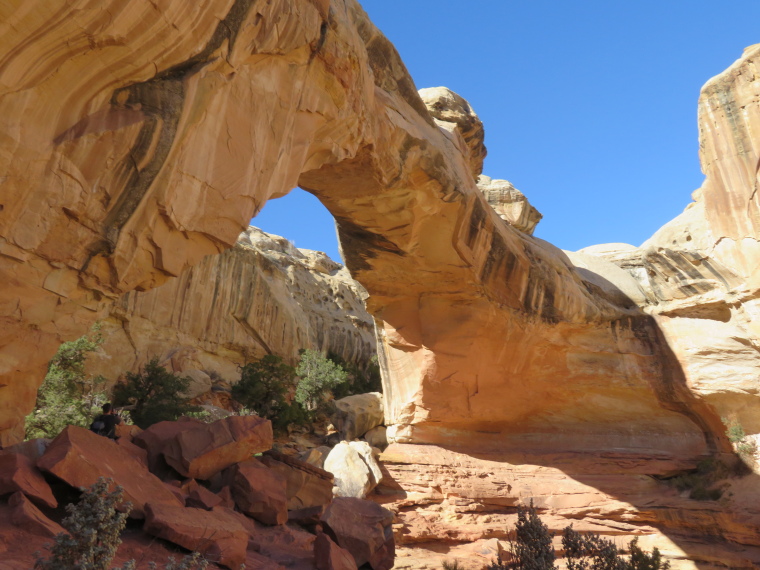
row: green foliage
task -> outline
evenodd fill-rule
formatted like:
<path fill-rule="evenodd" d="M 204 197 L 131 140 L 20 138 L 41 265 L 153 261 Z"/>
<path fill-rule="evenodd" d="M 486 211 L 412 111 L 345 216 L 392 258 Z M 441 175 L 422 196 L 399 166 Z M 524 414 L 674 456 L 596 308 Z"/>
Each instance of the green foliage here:
<path fill-rule="evenodd" d="M 94 416 L 100 413 L 100 407 L 107 401 L 107 397 L 101 387 L 106 380 L 99 376 L 95 377 L 86 375 L 84 369 L 87 356 L 101 345 L 103 341 L 97 326 L 93 329 L 95 333 L 91 338 L 86 335 L 75 340 L 63 343 L 50 362 L 46 376 L 38 392 L 35 410 L 26 417 L 25 429 L 27 439 L 56 437 L 68 424 L 83 427 L 89 426 Z"/>
<path fill-rule="evenodd" d="M 669 570 L 670 564 L 662 561 L 661 553 L 655 548 L 650 555 L 639 548 L 635 538 L 629 545 L 630 556 L 627 560 L 618 550 L 614 543 L 597 535 L 582 535 L 568 527 L 564 529 L 562 542 L 565 553 L 567 570 Z M 528 508 L 518 508 L 518 520 L 515 527 L 514 538 L 510 543 L 510 558 L 508 562 L 495 561 L 486 567 L 489 570 L 553 570 L 557 568 L 554 564 L 555 559 L 551 533 L 548 528 L 540 519 L 532 502 Z"/>
<path fill-rule="evenodd" d="M 348 375 L 342 367 L 333 362 L 317 351 L 307 349 L 302 352 L 300 361 L 296 368 L 296 372 L 300 379 L 296 388 L 295 399 L 309 414 L 313 415 L 321 410 L 326 402 L 329 392 L 347 381 Z"/>
<path fill-rule="evenodd" d="M 755 464 L 757 451 L 757 444 L 753 441 L 748 439 L 743 427 L 736 417 L 723 417 L 722 420 L 726 428 L 726 435 L 733 445 L 738 455 L 746 464 L 751 466 Z"/>
<path fill-rule="evenodd" d="M 569 526 L 564 529 L 562 542 L 566 558 L 567 570 L 666 570 L 670 568 L 670 564 L 663 561 L 659 550 L 655 547 L 650 555 L 638 547 L 638 538 L 633 538 L 628 547 L 631 556 L 627 559 L 622 557 L 614 543 L 597 535 L 581 535 Z"/>
<path fill-rule="evenodd" d="M 695 500 L 705 501 L 710 500 L 717 500 L 721 498 L 723 491 L 721 487 L 716 487 L 716 483 L 731 476 L 731 472 L 725 464 L 712 458 L 707 458 L 699 462 L 696 470 L 678 475 L 665 480 L 671 485 L 680 491 L 689 491 L 689 497 Z"/>
<path fill-rule="evenodd" d="M 529 508 L 518 507 L 518 518 L 515 528 L 515 538 L 510 544 L 510 551 L 514 561 L 507 567 L 523 570 L 553 570 L 555 557 L 552 542 L 552 535 L 547 526 L 541 521 L 531 499 Z"/>
<path fill-rule="evenodd" d="M 52 557 L 46 559 L 38 558 L 35 563 L 34 570 L 109 570 L 112 561 L 121 542 L 120 536 L 125 526 L 132 504 L 123 502 L 123 489 L 117 485 L 111 490 L 114 481 L 100 477 L 95 484 L 88 489 L 82 489 L 82 495 L 78 503 L 65 506 L 69 516 L 62 521 L 62 525 L 68 532 L 57 535 L 53 544 L 49 548 Z M 163 570 L 205 570 L 209 563 L 196 552 L 178 561 L 171 557 Z M 136 570 L 136 562 L 132 560 L 122 565 L 121 570 Z M 149 568 L 155 570 L 159 567 L 153 562 L 149 562 Z M 115 510 L 120 504 L 125 512 L 120 513 Z"/>
<path fill-rule="evenodd" d="M 174 420 L 185 414 L 202 411 L 200 407 L 188 404 L 188 399 L 182 395 L 188 390 L 191 379 L 170 373 L 158 363 L 158 358 L 152 358 L 139 373 L 126 373 L 126 382 L 114 386 L 114 406 L 132 406 L 131 415 L 133 422 L 143 429 L 161 421 Z"/>
<path fill-rule="evenodd" d="M 65 508 L 70 515 L 62 521 L 62 525 L 68 532 L 57 535 L 54 543 L 50 549 L 51 557 L 47 559 L 38 558 L 35 563 L 34 570 L 108 570 L 121 542 L 120 535 L 126 524 L 128 513 L 131 508 L 129 503 L 124 503 L 125 512 L 119 514 L 115 508 L 122 503 L 123 489 L 117 486 L 111 491 L 113 480 L 100 478 L 93 486 L 85 490 L 77 504 L 70 504 Z"/>
<path fill-rule="evenodd" d="M 336 386 L 333 390 L 333 394 L 336 400 L 354 394 L 361 394 L 371 392 L 382 392 L 382 382 L 377 357 L 373 355 L 366 369 L 363 369 L 354 363 L 345 361 L 342 357 L 334 353 L 328 353 L 327 358 L 345 370 L 347 374 L 347 381 Z"/>
<path fill-rule="evenodd" d="M 240 381 L 232 387 L 231 396 L 237 401 L 266 419 L 274 420 L 288 406 L 287 399 L 287 394 L 296 384 L 296 374 L 294 368 L 283 363 L 281 358 L 273 355 L 267 355 L 258 361 L 246 364 L 242 369 Z"/>

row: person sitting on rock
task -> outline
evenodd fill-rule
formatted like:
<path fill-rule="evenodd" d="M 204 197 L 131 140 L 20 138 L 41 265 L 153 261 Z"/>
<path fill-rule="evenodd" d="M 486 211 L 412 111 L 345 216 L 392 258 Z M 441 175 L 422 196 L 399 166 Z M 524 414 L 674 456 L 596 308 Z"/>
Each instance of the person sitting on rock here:
<path fill-rule="evenodd" d="M 116 426 L 120 424 L 122 420 L 120 416 L 114 413 L 113 408 L 111 403 L 105 403 L 102 407 L 103 413 L 95 418 L 90 427 L 90 430 L 98 434 L 114 440 L 118 439 L 116 433 Z"/>

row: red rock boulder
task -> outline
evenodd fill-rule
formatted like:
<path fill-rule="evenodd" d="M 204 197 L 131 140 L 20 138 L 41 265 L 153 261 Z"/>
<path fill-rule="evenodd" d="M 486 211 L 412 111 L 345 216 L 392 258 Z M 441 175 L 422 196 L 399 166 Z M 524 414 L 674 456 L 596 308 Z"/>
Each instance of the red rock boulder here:
<path fill-rule="evenodd" d="M 4 452 L 0 452 L 0 496 L 19 491 L 28 497 L 51 508 L 55 508 L 58 504 L 49 486 L 30 458 L 19 453 Z"/>
<path fill-rule="evenodd" d="M 97 435 L 86 429 L 68 425 L 50 445 L 37 464 L 40 469 L 52 473 L 73 487 L 90 487 L 101 477 L 111 479 L 124 490 L 124 500 L 132 503 L 131 517 L 140 518 L 144 517 L 144 505 L 148 503 L 179 507 L 183 505 L 155 475 L 151 474 L 145 466 L 128 452 L 108 438 Z"/>
<path fill-rule="evenodd" d="M 350 552 L 359 567 L 367 563 L 375 570 L 388 570 L 394 566 L 395 546 L 392 529 L 393 513 L 375 503 L 361 499 L 336 497 L 327 508 L 322 518 L 324 530 L 336 544 Z"/>
<path fill-rule="evenodd" d="M 314 507 L 325 506 L 330 503 L 333 497 L 333 477 L 331 473 L 300 460 L 270 451 L 261 456 L 261 462 L 281 477 L 286 482 L 287 510 L 297 510 Z"/>
<path fill-rule="evenodd" d="M 224 469 L 271 448 L 273 440 L 271 421 L 255 416 L 231 416 L 209 424 L 203 424 L 180 432 L 167 443 L 163 451 L 166 462 L 184 477 L 205 480 Z"/>
<path fill-rule="evenodd" d="M 226 566 L 231 569 L 236 570 L 246 561 L 246 552 L 249 539 L 248 533 L 232 512 L 221 509 L 210 511 L 195 508 L 179 507 L 172 507 L 160 504 L 147 504 L 146 509 L 145 532 L 171 542 L 189 550 L 199 552 L 210 561 Z"/>
<path fill-rule="evenodd" d="M 181 418 L 180 420 L 159 422 L 140 432 L 132 435 L 132 442 L 147 451 L 149 471 L 162 477 L 168 469 L 163 456 L 164 449 L 168 443 L 174 439 L 179 433 L 205 424 L 199 420 L 188 418 Z"/>
<path fill-rule="evenodd" d="M 223 506 L 223 498 L 197 483 L 194 479 L 190 479 L 189 481 L 182 485 L 182 489 L 187 496 L 185 503 L 187 507 L 203 508 L 201 509 L 209 510 L 219 506 Z"/>
<path fill-rule="evenodd" d="M 325 534 L 321 532 L 317 534 L 314 546 L 314 550 L 315 566 L 316 570 L 357 570 L 357 565 L 351 553 L 347 550 L 339 546 Z"/>
<path fill-rule="evenodd" d="M 29 532 L 43 536 L 50 537 L 55 537 L 56 535 L 65 531 L 60 525 L 49 519 L 20 492 L 17 492 L 9 498 L 9 505 L 12 509 L 10 518 L 12 524 Z"/>
<path fill-rule="evenodd" d="M 287 506 L 286 483 L 277 473 L 271 470 L 259 461 L 255 459 L 250 459 L 236 465 L 233 469 L 231 491 L 236 505 L 244 513 L 263 523 L 270 525 L 277 525 L 284 524 L 288 517 Z"/>

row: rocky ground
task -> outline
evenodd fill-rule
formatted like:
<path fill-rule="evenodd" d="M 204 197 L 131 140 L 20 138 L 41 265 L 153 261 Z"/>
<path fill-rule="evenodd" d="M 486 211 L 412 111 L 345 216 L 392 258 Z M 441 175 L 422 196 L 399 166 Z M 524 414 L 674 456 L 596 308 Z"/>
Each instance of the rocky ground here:
<path fill-rule="evenodd" d="M 248 568 L 349 570 L 367 564 L 374 570 L 389 570 L 394 562 L 393 514 L 375 503 L 352 495 L 337 476 L 298 458 L 274 451 L 271 423 L 255 416 L 231 416 L 208 424 L 192 419 L 158 423 L 143 431 L 131 426 L 122 426 L 119 441 L 112 441 L 82 428 L 69 426 L 54 441 L 34 440 L 0 450 L 0 549 L 3 553 L 1 568 L 18 570 L 32 568 L 37 553 L 60 531 L 65 505 L 76 501 L 79 488 L 87 488 L 103 476 L 123 487 L 124 499 L 133 505 L 116 562 L 136 559 L 140 568 L 195 550 L 221 567 L 237 570 L 243 563 Z M 363 496 L 369 489 L 362 488 L 356 494 Z"/>

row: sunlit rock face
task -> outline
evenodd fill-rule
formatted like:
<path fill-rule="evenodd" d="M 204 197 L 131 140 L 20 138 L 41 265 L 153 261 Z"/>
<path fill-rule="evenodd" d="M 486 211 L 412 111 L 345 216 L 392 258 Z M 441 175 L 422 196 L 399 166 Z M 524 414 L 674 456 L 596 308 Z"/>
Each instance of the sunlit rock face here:
<path fill-rule="evenodd" d="M 374 321 L 364 308 L 365 292 L 344 267 L 320 252 L 298 249 L 284 238 L 268 234 L 251 226 L 239 238 L 235 246 L 219 255 L 207 257 L 175 278 L 150 291 L 125 293 L 111 308 L 107 317 L 101 321 L 100 331 L 105 341 L 100 350 L 88 358 L 88 371 L 114 381 L 126 371 L 135 371 L 152 356 L 168 362 L 175 372 L 184 373 L 193 370 L 213 371 L 229 382 L 238 380 L 241 365 L 269 354 L 280 356 L 288 363 L 296 364 L 300 350 L 307 348 L 336 354 L 347 361 L 366 366 L 375 353 Z"/>
<path fill-rule="evenodd" d="M 543 217 L 538 210 L 529 203 L 528 199 L 507 180 L 495 180 L 482 175 L 478 179 L 478 188 L 482 191 L 488 202 L 501 218 L 517 229 L 532 236 L 536 226 Z"/>

